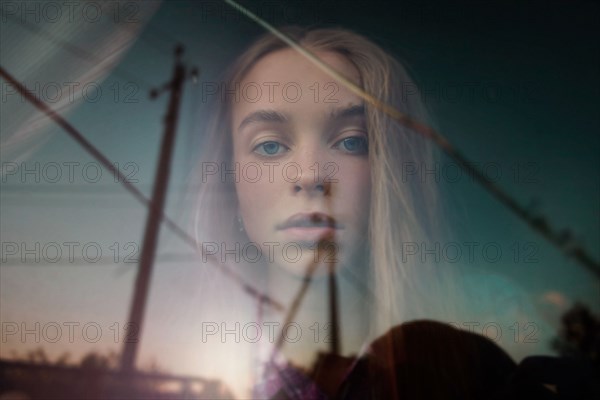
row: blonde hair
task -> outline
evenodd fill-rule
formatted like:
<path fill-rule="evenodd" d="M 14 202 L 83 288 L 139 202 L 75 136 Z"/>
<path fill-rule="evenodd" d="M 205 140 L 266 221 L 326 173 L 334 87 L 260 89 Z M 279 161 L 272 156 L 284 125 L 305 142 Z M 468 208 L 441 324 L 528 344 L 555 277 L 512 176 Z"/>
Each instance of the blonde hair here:
<path fill-rule="evenodd" d="M 365 108 L 369 138 L 369 154 L 372 187 L 369 220 L 369 271 L 372 275 L 368 280 L 377 318 L 375 331 L 381 332 L 392 324 L 420 317 L 440 317 L 447 314 L 446 301 L 436 305 L 427 291 L 438 295 L 443 287 L 440 267 L 408 262 L 402 251 L 405 243 L 431 243 L 445 231 L 440 224 L 441 211 L 438 190 L 434 181 L 407 181 L 403 173 L 407 166 L 431 165 L 435 159 L 435 150 L 427 139 L 394 121 L 382 111 L 367 103 Z M 359 72 L 361 88 L 379 100 L 419 121 L 428 121 L 426 110 L 417 95 L 407 96 L 407 89 L 414 90 L 415 85 L 404 66 L 373 42 L 362 36 L 345 29 L 335 28 L 308 29 L 297 27 L 285 27 L 280 30 L 308 51 L 333 52 L 343 55 Z M 236 226 L 237 201 L 233 182 L 215 176 L 201 184 L 195 224 L 198 241 L 229 242 L 240 236 Z M 231 106 L 217 102 L 205 139 L 203 162 L 225 163 L 231 167 L 232 157 Z M 287 44 L 268 32 L 252 44 L 228 69 L 223 80 L 227 84 L 240 82 L 257 61 L 268 54 L 287 48 Z"/>

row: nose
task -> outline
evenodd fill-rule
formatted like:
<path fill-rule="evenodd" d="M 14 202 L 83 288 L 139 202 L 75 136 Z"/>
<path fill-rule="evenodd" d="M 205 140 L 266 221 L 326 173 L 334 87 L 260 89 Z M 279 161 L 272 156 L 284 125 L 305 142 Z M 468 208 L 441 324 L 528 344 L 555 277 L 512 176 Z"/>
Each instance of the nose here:
<path fill-rule="evenodd" d="M 313 151 L 309 152 L 306 152 L 296 159 L 296 168 L 298 173 L 296 179 L 291 180 L 294 193 L 304 192 L 309 195 L 326 195 L 330 193 L 331 185 L 328 179 L 325 178 L 325 174 L 323 169 L 325 164 L 327 164 L 327 160 L 324 160 L 319 151 Z"/>
<path fill-rule="evenodd" d="M 317 193 L 321 193 L 325 194 L 326 193 L 325 185 L 321 183 L 315 184 L 308 182 L 298 181 L 294 186 L 294 192 L 298 193 L 299 192 L 304 191 L 310 194 Z M 328 191 L 327 191 L 328 194 L 330 192 Z"/>

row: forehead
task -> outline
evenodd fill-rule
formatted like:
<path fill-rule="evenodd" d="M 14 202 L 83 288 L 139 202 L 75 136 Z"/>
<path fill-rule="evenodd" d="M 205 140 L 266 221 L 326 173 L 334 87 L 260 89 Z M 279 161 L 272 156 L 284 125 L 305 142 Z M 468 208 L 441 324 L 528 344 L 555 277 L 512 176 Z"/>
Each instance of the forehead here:
<path fill-rule="evenodd" d="M 286 112 L 304 114 L 298 117 L 319 114 L 329 114 L 333 109 L 362 104 L 362 100 L 343 85 L 296 51 L 292 49 L 284 49 L 269 54 L 260 59 L 247 73 L 239 84 L 239 96 L 232 105 L 233 128 L 237 127 L 245 115 L 259 109 L 276 109 Z M 354 65 L 342 55 L 334 52 L 314 52 L 322 61 L 359 86 L 360 76 L 358 71 Z"/>
<path fill-rule="evenodd" d="M 246 75 L 243 81 L 269 82 L 267 81 L 284 82 L 287 80 L 293 80 L 299 83 L 311 80 L 318 80 L 331 81 L 335 80 L 325 72 L 320 69 L 309 60 L 293 49 L 282 49 L 269 54 L 260 59 Z M 318 51 L 314 53 L 320 60 L 351 80 L 358 84 L 360 79 L 358 71 L 348 59 L 342 55 L 338 53 L 327 51 Z"/>

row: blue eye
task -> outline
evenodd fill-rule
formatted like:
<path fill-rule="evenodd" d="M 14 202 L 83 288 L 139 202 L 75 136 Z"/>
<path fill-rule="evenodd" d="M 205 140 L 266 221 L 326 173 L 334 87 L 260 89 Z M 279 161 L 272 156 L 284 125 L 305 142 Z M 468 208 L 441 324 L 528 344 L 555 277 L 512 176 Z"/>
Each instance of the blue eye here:
<path fill-rule="evenodd" d="M 336 148 L 342 146 L 344 150 L 350 153 L 355 154 L 368 154 L 368 143 L 366 137 L 361 137 L 355 136 L 357 137 L 348 137 L 342 140 L 336 144 Z"/>
<path fill-rule="evenodd" d="M 275 155 L 280 152 L 280 151 L 284 146 L 277 142 L 273 141 L 267 141 L 260 144 L 255 147 L 254 151 L 262 155 Z"/>

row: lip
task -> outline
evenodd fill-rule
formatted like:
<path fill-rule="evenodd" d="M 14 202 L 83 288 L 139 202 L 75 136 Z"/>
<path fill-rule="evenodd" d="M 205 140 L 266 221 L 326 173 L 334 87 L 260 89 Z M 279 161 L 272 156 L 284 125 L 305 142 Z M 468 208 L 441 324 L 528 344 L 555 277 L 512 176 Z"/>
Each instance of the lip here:
<path fill-rule="evenodd" d="M 307 213 L 299 213 L 292 216 L 282 223 L 277 226 L 277 229 L 283 231 L 292 239 L 303 241 L 317 241 L 326 238 L 331 238 L 335 235 L 336 231 L 343 228 L 334 218 L 324 213 L 318 212 L 311 212 Z"/>
<path fill-rule="evenodd" d="M 278 230 L 283 230 L 293 228 L 315 228 L 320 227 L 324 228 L 326 227 L 334 229 L 340 229 L 341 227 L 333 217 L 321 212 L 308 212 L 306 213 L 299 213 L 295 214 L 282 223 L 277 226 Z"/>

